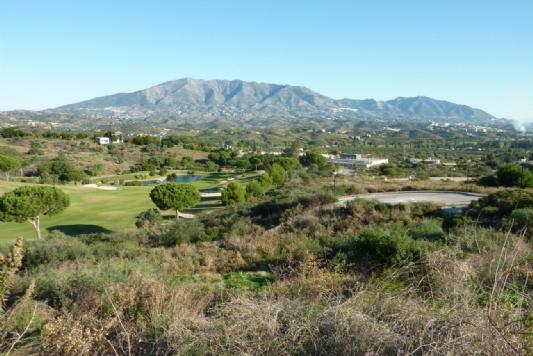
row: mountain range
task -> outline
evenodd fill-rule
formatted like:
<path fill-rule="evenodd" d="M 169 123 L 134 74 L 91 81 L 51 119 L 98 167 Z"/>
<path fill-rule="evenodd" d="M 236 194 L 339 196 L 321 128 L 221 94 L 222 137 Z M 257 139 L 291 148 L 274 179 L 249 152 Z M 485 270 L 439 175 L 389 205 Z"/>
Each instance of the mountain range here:
<path fill-rule="evenodd" d="M 305 87 L 297 86 L 249 82 L 238 80 L 203 80 L 185 78 L 167 82 L 146 89 L 130 93 L 122 93 L 100 97 L 56 108 L 52 111 L 94 117 L 113 117 L 125 119 L 161 119 L 173 121 L 186 120 L 206 121 L 221 119 L 240 122 L 261 119 L 296 121 L 308 119 L 340 120 L 353 119 L 364 119 L 465 122 L 488 122 L 497 118 L 484 111 L 467 106 L 421 96 L 415 97 L 399 97 L 389 101 L 343 99 L 337 100 L 323 95 Z"/>

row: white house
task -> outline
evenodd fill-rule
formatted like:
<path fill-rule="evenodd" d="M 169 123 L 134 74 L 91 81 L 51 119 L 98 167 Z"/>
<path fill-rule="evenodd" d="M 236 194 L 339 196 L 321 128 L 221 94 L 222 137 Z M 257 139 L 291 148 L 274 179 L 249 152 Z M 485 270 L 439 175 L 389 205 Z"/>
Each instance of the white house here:
<path fill-rule="evenodd" d="M 100 145 L 105 145 L 110 144 L 110 138 L 108 137 L 97 137 L 96 139 L 96 143 Z"/>
<path fill-rule="evenodd" d="M 422 163 L 439 165 L 441 164 L 441 160 L 440 159 L 432 158 L 421 159 L 417 158 L 410 158 L 409 161 L 411 164 L 415 164 Z"/>
<path fill-rule="evenodd" d="M 346 167 L 350 167 L 367 168 L 388 164 L 389 160 L 385 158 L 360 158 L 356 159 L 346 158 L 336 158 L 334 159 L 330 159 L 329 161 L 334 164 Z"/>
<path fill-rule="evenodd" d="M 389 160 L 385 158 L 362 158 L 360 159 L 356 159 L 355 161 L 355 165 L 359 167 L 366 168 L 367 168 L 388 164 Z"/>

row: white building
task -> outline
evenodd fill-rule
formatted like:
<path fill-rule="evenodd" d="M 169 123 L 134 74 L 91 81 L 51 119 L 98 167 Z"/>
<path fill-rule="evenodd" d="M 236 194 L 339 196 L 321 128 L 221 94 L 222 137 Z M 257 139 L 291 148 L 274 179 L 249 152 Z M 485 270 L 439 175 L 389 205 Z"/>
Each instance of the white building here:
<path fill-rule="evenodd" d="M 110 144 L 110 138 L 108 137 L 97 137 L 96 139 L 96 143 L 100 145 L 105 145 Z"/>
<path fill-rule="evenodd" d="M 432 158 L 421 159 L 415 158 L 410 158 L 409 161 L 411 164 L 415 164 L 422 163 L 439 165 L 441 164 L 441 160 L 440 159 Z"/>
<path fill-rule="evenodd" d="M 360 154 L 342 153 L 341 153 L 337 158 L 344 159 L 362 159 L 364 155 Z"/>
<path fill-rule="evenodd" d="M 363 158 L 359 159 L 355 159 L 355 165 L 358 167 L 363 168 L 367 168 L 379 166 L 384 165 L 389 163 L 389 160 L 385 158 Z"/>
<path fill-rule="evenodd" d="M 321 154 L 322 156 L 328 160 L 332 160 L 338 157 L 336 156 L 338 155 L 330 154 Z"/>
<path fill-rule="evenodd" d="M 364 168 L 368 168 L 380 166 L 389 163 L 389 158 L 376 158 L 368 157 L 366 158 L 359 154 L 355 155 L 347 154 L 340 154 L 342 155 L 331 157 L 327 157 L 329 162 L 340 166 L 347 167 Z"/>

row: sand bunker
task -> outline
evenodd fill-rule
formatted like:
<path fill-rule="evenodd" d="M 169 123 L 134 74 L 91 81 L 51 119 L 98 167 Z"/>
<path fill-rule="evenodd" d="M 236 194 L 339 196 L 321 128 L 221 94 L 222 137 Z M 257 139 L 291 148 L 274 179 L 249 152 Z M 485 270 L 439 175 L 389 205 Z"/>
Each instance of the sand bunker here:
<path fill-rule="evenodd" d="M 118 189 L 118 188 L 114 186 L 105 185 L 89 184 L 85 184 L 87 185 L 82 185 L 87 188 L 91 188 L 103 190 L 114 191 Z"/>

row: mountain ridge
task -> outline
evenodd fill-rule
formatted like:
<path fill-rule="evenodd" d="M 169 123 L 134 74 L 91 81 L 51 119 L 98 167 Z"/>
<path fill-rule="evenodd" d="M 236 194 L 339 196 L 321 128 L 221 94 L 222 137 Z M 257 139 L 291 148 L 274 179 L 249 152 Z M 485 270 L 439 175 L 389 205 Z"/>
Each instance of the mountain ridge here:
<path fill-rule="evenodd" d="M 203 80 L 186 77 L 161 83 L 139 91 L 112 94 L 58 107 L 47 111 L 94 117 L 102 117 L 150 121 L 154 119 L 176 121 L 193 119 L 199 122 L 220 119 L 236 122 L 243 122 L 256 119 L 266 119 L 296 122 L 309 119 L 320 120 L 339 120 L 370 119 L 413 121 L 489 122 L 498 118 L 482 110 L 442 100 L 433 99 L 426 96 L 402 97 L 384 101 L 372 99 L 334 99 L 303 86 L 298 86 L 239 80 Z"/>

